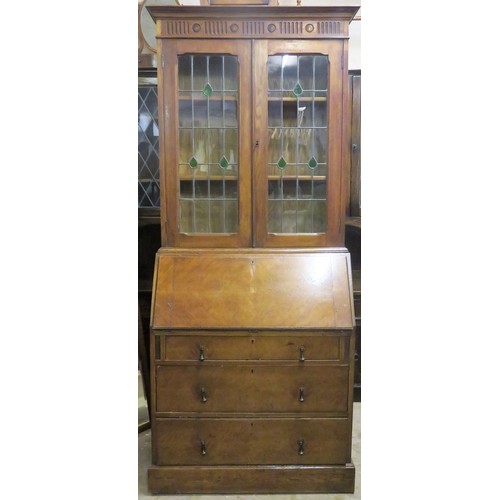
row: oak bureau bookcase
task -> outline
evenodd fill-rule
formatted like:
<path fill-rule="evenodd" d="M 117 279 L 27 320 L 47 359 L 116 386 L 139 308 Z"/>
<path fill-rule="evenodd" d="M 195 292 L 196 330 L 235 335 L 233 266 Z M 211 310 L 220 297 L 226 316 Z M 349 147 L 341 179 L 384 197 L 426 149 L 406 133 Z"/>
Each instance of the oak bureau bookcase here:
<path fill-rule="evenodd" d="M 149 489 L 154 493 L 223 493 L 354 492 L 354 468 L 351 460 L 354 317 L 350 256 L 343 244 L 347 193 L 348 69 L 347 60 L 349 24 L 359 7 L 286 7 L 255 5 L 195 7 L 148 7 L 157 24 L 160 139 L 160 176 L 162 245 L 156 257 L 151 316 L 152 446 L 153 463 L 148 472 Z"/>

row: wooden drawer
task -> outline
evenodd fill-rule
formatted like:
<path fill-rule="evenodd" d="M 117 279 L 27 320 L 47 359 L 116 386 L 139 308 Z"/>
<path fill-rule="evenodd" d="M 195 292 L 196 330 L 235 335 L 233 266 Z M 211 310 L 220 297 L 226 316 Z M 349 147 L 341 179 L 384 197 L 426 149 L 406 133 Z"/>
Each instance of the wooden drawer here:
<path fill-rule="evenodd" d="M 156 412 L 238 412 L 242 413 L 283 412 L 326 412 L 346 415 L 348 407 L 348 365 L 318 365 L 294 364 L 266 365 L 262 363 L 226 364 L 203 364 L 197 365 L 157 365 L 156 370 Z"/>
<path fill-rule="evenodd" d="M 182 335 L 168 334 L 164 336 L 163 360 L 298 360 L 302 357 L 306 360 L 342 360 L 345 351 L 344 347 L 347 337 L 329 334 L 314 334 L 307 336 L 291 336 L 278 333 L 270 334 L 258 334 L 260 333 L 233 335 L 235 334 L 222 334 L 198 335 Z"/>
<path fill-rule="evenodd" d="M 155 428 L 156 458 L 155 465 L 199 465 L 282 464 L 344 464 L 350 461 L 350 427 L 346 419 L 222 419 L 200 418 L 202 419 L 157 419 Z"/>

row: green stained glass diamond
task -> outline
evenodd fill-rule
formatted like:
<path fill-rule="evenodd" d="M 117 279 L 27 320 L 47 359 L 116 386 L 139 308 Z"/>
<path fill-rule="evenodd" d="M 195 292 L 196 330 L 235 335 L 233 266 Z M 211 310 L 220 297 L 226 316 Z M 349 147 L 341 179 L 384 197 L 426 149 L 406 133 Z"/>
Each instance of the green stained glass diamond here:
<path fill-rule="evenodd" d="M 189 162 L 190 167 L 194 169 L 195 168 L 197 168 L 198 164 L 197 160 L 193 157 L 192 157 Z"/>
<path fill-rule="evenodd" d="M 308 163 L 308 164 L 311 169 L 315 169 L 316 168 L 318 164 L 317 160 L 313 157 L 311 157 L 311 158 Z"/>
<path fill-rule="evenodd" d="M 303 89 L 300 84 L 301 83 L 297 83 L 295 87 L 293 88 L 292 92 L 297 96 L 301 95 L 303 93 Z"/>
<path fill-rule="evenodd" d="M 287 164 L 284 158 L 282 157 L 281 157 L 278 162 L 277 165 L 280 169 L 284 169 L 285 168 Z"/>
<path fill-rule="evenodd" d="M 203 93 L 208 97 L 210 97 L 212 95 L 213 91 L 213 89 L 209 82 L 204 86 Z"/>
<path fill-rule="evenodd" d="M 227 158 L 223 155 L 219 162 L 219 166 L 224 169 L 228 169 L 227 168 L 229 164 Z"/>

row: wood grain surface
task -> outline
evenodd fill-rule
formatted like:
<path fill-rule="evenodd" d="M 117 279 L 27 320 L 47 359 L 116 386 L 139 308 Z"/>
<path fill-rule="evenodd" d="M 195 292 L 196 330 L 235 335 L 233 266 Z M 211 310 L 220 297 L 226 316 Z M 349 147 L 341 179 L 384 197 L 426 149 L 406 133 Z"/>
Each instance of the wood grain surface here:
<path fill-rule="evenodd" d="M 158 449 L 156 465 L 216 465 L 220 464 L 231 465 L 265 465 L 274 464 L 287 465 L 300 464 L 304 465 L 321 464 L 344 464 L 350 461 L 350 450 L 347 445 L 349 429 L 347 419 L 237 419 L 233 418 L 223 419 L 208 419 L 158 419 L 156 428 Z M 299 440 L 304 440 L 303 455 L 299 454 Z M 205 446 L 205 454 L 201 453 L 202 442 Z"/>
<path fill-rule="evenodd" d="M 204 362 L 227 360 L 279 360 L 296 361 L 300 359 L 302 347 L 304 360 L 318 360 L 340 361 L 345 359 L 345 345 L 348 340 L 347 333 L 343 335 L 327 332 L 303 334 L 257 331 L 243 332 L 236 336 L 234 332 L 192 332 L 188 335 L 173 331 L 157 337 L 163 337 L 164 345 L 164 355 L 157 359 L 165 361 L 200 361 L 201 354 Z"/>
<path fill-rule="evenodd" d="M 354 324 L 349 253 L 326 253 L 315 252 L 291 253 L 286 251 L 269 253 L 248 251 L 244 252 L 171 252 L 163 250 L 158 256 L 153 309 L 153 328 L 208 328 L 276 328 L 299 329 L 352 328 Z"/>
<path fill-rule="evenodd" d="M 199 415 L 214 412 L 251 413 L 272 412 L 294 412 L 298 415 L 310 412 L 329 412 L 333 414 L 347 416 L 349 367 L 345 365 L 308 365 L 298 362 L 294 364 L 232 363 L 231 362 L 193 365 L 159 365 L 156 369 L 156 412 L 195 413 Z M 302 388 L 302 401 L 300 401 Z"/>
<path fill-rule="evenodd" d="M 252 494 L 256 493 L 267 494 L 289 492 L 314 493 L 354 493 L 355 477 L 355 469 L 353 464 L 337 465 L 308 466 L 304 465 L 294 466 L 165 466 L 152 466 L 148 471 L 148 480 L 150 491 L 154 494 L 204 493 L 233 494 Z"/>

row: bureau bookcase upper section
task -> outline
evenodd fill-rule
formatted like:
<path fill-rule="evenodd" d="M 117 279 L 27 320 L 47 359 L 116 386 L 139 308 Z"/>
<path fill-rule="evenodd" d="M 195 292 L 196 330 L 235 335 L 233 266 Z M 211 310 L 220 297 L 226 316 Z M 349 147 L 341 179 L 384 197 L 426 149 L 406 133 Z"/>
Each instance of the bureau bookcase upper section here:
<path fill-rule="evenodd" d="M 160 143 L 160 176 L 162 235 L 162 246 L 203 248 L 272 247 L 328 247 L 343 246 L 347 180 L 346 170 L 348 154 L 347 141 L 348 110 L 347 57 L 349 23 L 358 7 L 265 7 L 259 6 L 169 7 L 153 6 L 148 9 L 157 22 Z"/>

